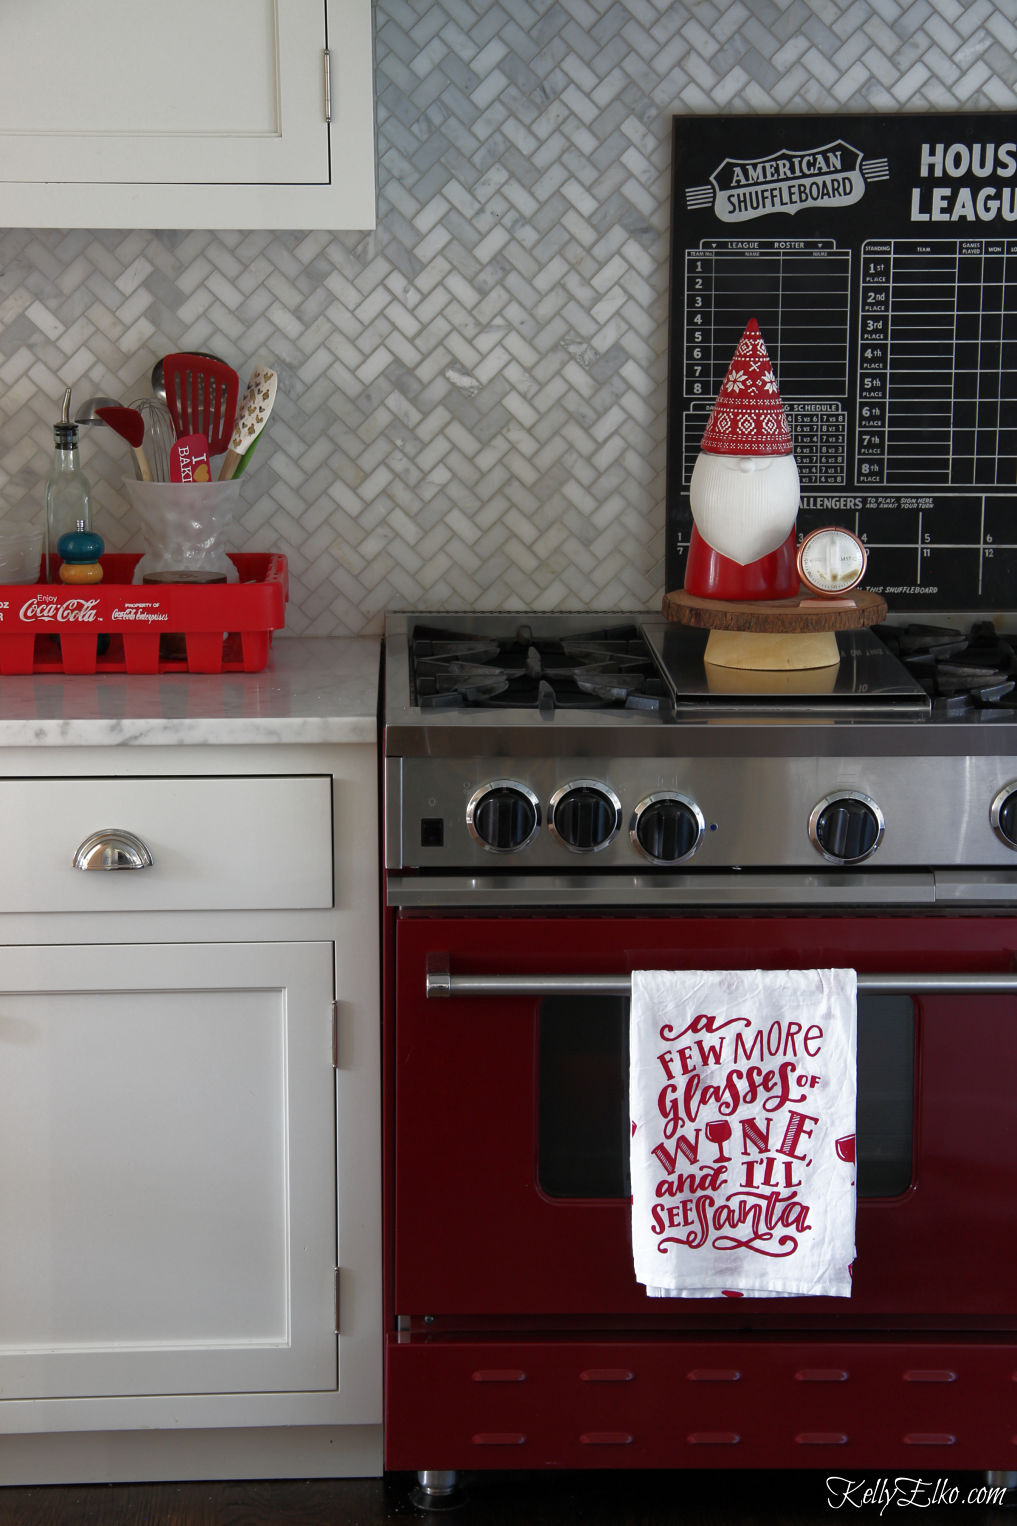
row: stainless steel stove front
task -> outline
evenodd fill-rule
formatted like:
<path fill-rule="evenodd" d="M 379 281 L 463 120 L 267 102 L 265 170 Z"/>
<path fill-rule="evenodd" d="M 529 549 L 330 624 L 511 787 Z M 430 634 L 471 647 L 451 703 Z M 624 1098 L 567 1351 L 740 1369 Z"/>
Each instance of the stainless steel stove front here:
<path fill-rule="evenodd" d="M 401 905 L 497 904 L 538 905 L 750 904 L 911 905 L 1006 904 L 1017 900 L 1017 725 L 1005 714 L 983 724 L 953 717 L 932 719 L 908 691 L 870 710 L 770 706 L 687 718 L 674 712 L 491 709 L 424 712 L 414 704 L 409 675 L 409 615 L 387 633 L 384 763 L 385 857 L 389 902 Z M 441 616 L 443 626 L 458 617 L 464 630 L 500 629 L 520 616 Z M 666 646 L 666 622 L 636 615 L 653 646 Z M 541 617 L 582 630 L 590 617 Z"/>

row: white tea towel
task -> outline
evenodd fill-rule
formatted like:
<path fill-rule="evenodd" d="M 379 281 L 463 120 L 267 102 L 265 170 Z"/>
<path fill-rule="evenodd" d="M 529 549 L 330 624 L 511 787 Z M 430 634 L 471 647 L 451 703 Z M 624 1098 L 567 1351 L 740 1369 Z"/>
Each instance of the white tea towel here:
<path fill-rule="evenodd" d="M 848 969 L 634 971 L 630 1025 L 632 1234 L 635 1275 L 651 1297 L 850 1296 L 855 1224 L 856 973 Z"/>

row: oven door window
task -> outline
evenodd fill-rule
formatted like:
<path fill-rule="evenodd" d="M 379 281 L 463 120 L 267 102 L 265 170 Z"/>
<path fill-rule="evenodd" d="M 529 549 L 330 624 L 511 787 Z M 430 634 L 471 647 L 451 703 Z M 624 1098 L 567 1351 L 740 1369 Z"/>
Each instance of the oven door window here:
<path fill-rule="evenodd" d="M 557 997 L 544 998 L 540 1011 L 538 1053 L 539 1075 L 538 1182 L 546 1196 L 565 1199 L 629 1197 L 628 1000 L 623 997 Z M 915 1064 L 915 1008 L 909 995 L 862 995 L 858 999 L 856 1150 L 858 1155 L 857 1190 L 860 1198 L 894 1197 L 908 1190 L 913 1178 L 913 1107 Z"/>

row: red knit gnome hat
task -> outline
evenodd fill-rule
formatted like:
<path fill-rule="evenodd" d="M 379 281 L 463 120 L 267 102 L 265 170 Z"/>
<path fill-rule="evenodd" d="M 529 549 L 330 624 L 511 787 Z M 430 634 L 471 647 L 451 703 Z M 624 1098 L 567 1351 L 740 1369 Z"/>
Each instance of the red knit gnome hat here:
<path fill-rule="evenodd" d="M 707 453 L 742 456 L 786 455 L 792 453 L 792 442 L 776 379 L 757 320 L 753 317 L 748 322 L 730 365 L 701 443 L 701 449 Z"/>

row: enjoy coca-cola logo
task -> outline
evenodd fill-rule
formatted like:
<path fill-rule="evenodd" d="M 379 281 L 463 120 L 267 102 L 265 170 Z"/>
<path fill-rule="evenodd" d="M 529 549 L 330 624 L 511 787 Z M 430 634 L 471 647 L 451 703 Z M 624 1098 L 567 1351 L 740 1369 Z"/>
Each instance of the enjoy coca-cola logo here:
<path fill-rule="evenodd" d="M 54 595 L 36 595 L 21 606 L 20 618 L 23 622 L 44 621 L 54 621 L 58 623 L 86 623 L 97 621 L 99 600 L 82 597 L 70 598 L 58 601 Z"/>

